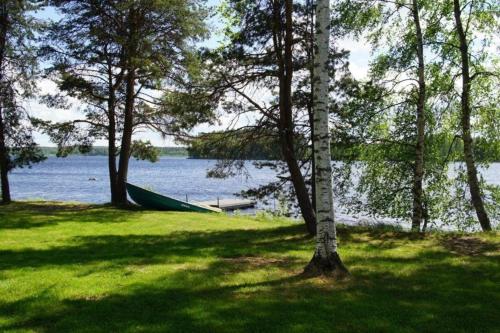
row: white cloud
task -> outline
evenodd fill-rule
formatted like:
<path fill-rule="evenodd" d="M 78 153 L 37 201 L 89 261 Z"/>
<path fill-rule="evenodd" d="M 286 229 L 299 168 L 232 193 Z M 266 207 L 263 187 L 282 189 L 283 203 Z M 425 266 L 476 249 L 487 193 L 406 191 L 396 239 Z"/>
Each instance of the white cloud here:
<path fill-rule="evenodd" d="M 360 40 L 348 39 L 344 39 L 339 41 L 338 45 L 342 48 L 350 51 L 350 58 L 349 56 L 350 65 L 349 67 L 351 72 L 356 79 L 366 79 L 368 74 L 369 62 L 371 55 L 371 48 L 368 42 L 362 38 Z"/>

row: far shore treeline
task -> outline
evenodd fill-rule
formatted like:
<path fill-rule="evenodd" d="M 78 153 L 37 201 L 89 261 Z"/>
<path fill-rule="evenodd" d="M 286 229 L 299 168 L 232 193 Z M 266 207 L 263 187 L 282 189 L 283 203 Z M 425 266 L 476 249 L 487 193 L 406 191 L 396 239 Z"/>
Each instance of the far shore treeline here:
<path fill-rule="evenodd" d="M 193 159 L 231 159 L 254 160 L 277 160 L 281 159 L 278 142 L 271 140 L 258 140 L 250 142 L 243 149 L 241 144 L 227 140 L 222 141 L 222 133 L 213 132 L 201 134 L 191 141 L 188 147 L 181 146 L 153 147 L 157 152 L 156 156 L 175 157 L 187 157 Z M 358 144 L 346 145 L 332 144 L 331 148 L 332 160 L 338 161 L 354 159 L 363 160 L 363 150 L 367 151 L 371 149 L 379 148 L 383 145 L 378 143 L 376 144 Z M 496 143 L 487 142 L 477 138 L 475 148 L 475 156 L 478 161 L 500 162 L 500 141 Z M 453 138 L 440 139 L 440 157 L 451 162 L 455 162 L 464 161 L 460 157 L 460 153 L 463 149 L 462 144 L 459 140 L 452 145 Z M 70 152 L 69 155 L 93 156 L 108 156 L 108 148 L 104 146 L 94 146 L 87 152 L 81 152 L 76 149 Z M 58 156 L 58 147 L 40 147 L 44 156 Z"/>
<path fill-rule="evenodd" d="M 189 146 L 185 148 L 170 147 L 160 148 L 160 155 L 167 155 L 187 156 L 194 159 L 228 159 L 232 160 L 236 159 L 247 160 L 278 160 L 282 159 L 278 138 L 272 136 L 251 140 L 240 134 L 237 136 L 229 136 L 222 132 L 214 132 L 210 133 L 204 133 L 191 140 Z M 352 143 L 332 142 L 331 147 L 332 160 L 363 160 L 364 155 L 375 149 L 384 148 L 384 143 Z M 438 137 L 434 139 L 437 144 L 441 159 L 446 159 L 451 162 L 464 161 L 460 154 L 463 150 L 463 143 L 450 137 Z M 477 161 L 500 162 L 500 141 L 493 142 L 478 138 L 475 142 L 474 153 Z M 297 138 L 295 142 L 305 142 L 305 138 Z M 301 158 L 307 158 L 309 152 L 305 152 Z M 394 153 L 393 159 L 396 160 L 401 157 Z M 389 149 L 392 144 L 385 144 Z M 299 150 L 296 154 L 300 154 Z"/>
<path fill-rule="evenodd" d="M 180 156 L 178 157 L 188 156 L 187 148 L 183 147 L 154 147 L 157 151 L 159 156 Z M 108 156 L 108 148 L 104 146 L 94 146 L 87 152 L 83 152 L 83 153 L 76 149 L 70 152 L 69 155 L 97 156 Z M 42 152 L 46 156 L 54 157 L 58 155 L 58 147 L 44 147 L 40 147 Z"/>

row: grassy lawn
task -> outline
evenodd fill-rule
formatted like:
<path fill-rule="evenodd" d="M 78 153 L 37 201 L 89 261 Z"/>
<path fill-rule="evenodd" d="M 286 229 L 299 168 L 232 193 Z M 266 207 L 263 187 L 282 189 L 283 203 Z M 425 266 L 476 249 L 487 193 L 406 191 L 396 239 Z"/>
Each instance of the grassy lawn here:
<path fill-rule="evenodd" d="M 466 235 L 454 234 L 438 234 L 423 236 L 408 233 L 352 228 L 339 228 L 340 253 L 352 274 L 350 280 L 339 282 L 324 278 L 304 279 L 299 274 L 312 255 L 314 240 L 304 236 L 302 226 L 293 221 L 169 212 L 119 211 L 107 207 L 48 203 L 16 203 L 8 207 L 0 207 L 0 331 L 73 332 L 395 332 L 500 332 L 500 237 L 499 233 Z"/>

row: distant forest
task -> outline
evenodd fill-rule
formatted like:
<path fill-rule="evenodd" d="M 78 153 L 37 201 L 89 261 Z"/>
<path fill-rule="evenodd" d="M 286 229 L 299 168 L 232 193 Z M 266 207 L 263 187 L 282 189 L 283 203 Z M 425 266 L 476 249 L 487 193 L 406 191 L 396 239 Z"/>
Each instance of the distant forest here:
<path fill-rule="evenodd" d="M 160 156 L 188 156 L 187 149 L 184 147 L 155 147 L 158 151 Z M 103 146 L 96 146 L 91 148 L 90 152 L 86 153 L 80 153 L 77 148 L 69 154 L 71 155 L 97 156 L 107 156 L 108 152 L 108 148 Z M 42 152 L 46 156 L 56 156 L 58 151 L 57 147 L 41 147 Z"/>
<path fill-rule="evenodd" d="M 220 145 L 218 138 L 214 138 L 215 134 L 209 139 L 207 134 L 203 134 L 203 138 L 199 137 L 191 142 L 190 146 L 186 147 L 155 147 L 158 151 L 158 156 L 163 156 L 186 157 L 194 159 L 229 159 L 236 158 L 244 160 L 276 160 L 281 158 L 279 150 L 278 142 L 263 142 L 266 140 L 256 140 L 246 145 L 242 150 L 240 145 L 235 143 L 234 148 L 227 144 L 229 140 L 224 140 L 224 146 Z M 358 159 L 362 160 L 362 150 L 369 148 L 354 144 L 349 146 L 345 145 L 332 145 L 332 159 L 337 160 Z M 476 141 L 475 153 L 477 160 L 481 161 L 485 160 L 499 162 L 500 160 L 500 142 L 496 144 L 486 143 L 482 144 L 480 140 Z M 460 141 L 458 141 L 451 145 L 451 140 L 444 140 L 440 145 L 440 152 L 443 158 L 449 155 L 449 161 L 456 161 L 459 153 L 463 148 Z M 81 153 L 76 149 L 69 155 L 98 156 L 107 156 L 108 152 L 107 147 L 101 146 L 97 146 L 92 148 L 90 152 L 86 153 Z M 57 156 L 57 147 L 40 147 L 45 156 Z"/>
<path fill-rule="evenodd" d="M 278 160 L 282 159 L 278 139 L 271 135 L 259 138 L 251 138 L 247 135 L 251 133 L 240 132 L 236 135 L 229 135 L 219 132 L 214 132 L 210 133 L 204 133 L 200 135 L 195 139 L 191 141 L 187 151 L 189 158 L 198 159 L 216 159 L 265 160 Z M 390 150 L 392 145 L 380 143 L 375 144 L 355 143 L 332 143 L 331 148 L 332 160 L 363 160 L 366 154 L 378 149 L 385 149 Z M 463 150 L 463 145 L 462 141 L 450 138 L 436 137 L 433 141 L 428 143 L 436 146 L 438 152 L 442 160 L 457 161 L 461 159 L 461 153 Z M 474 151 L 477 161 L 483 161 L 496 162 L 500 161 L 500 142 L 488 142 L 477 138 L 475 144 Z M 296 154 L 302 159 L 306 159 L 310 153 L 308 145 L 299 145 Z M 399 160 L 398 154 L 394 152 L 393 160 Z M 304 138 L 296 138 L 296 142 L 305 142 Z"/>

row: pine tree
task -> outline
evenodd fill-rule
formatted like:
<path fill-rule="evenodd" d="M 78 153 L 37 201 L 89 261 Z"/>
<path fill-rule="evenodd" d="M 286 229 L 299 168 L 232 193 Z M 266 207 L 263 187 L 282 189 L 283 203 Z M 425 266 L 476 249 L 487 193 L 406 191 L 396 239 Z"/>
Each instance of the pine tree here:
<path fill-rule="evenodd" d="M 172 91 L 174 86 L 181 84 L 188 79 L 193 57 L 192 43 L 207 34 L 203 21 L 206 13 L 199 0 L 185 1 L 89 1 L 62 0 L 54 2 L 63 17 L 52 26 L 47 43 L 55 46 L 46 48 L 46 54 L 53 64 L 51 72 L 62 93 L 77 98 L 87 106 L 84 119 L 58 124 L 45 124 L 47 131 L 58 144 L 62 156 L 77 146 L 85 150 L 89 148 L 94 140 L 102 138 L 108 140 L 108 161 L 112 204 L 120 206 L 127 204 L 126 184 L 130 157 L 140 150 L 136 156 L 154 161 L 158 154 L 149 143 L 133 141 L 133 133 L 142 128 L 152 129 L 166 136 L 188 129 L 198 122 L 208 118 L 207 112 L 178 107 L 183 102 L 188 101 L 186 91 Z M 49 101 L 59 100 L 53 96 Z"/>
<path fill-rule="evenodd" d="M 23 100 L 32 97 L 36 89 L 36 81 L 38 64 L 36 50 L 34 42 L 35 34 L 41 27 L 40 23 L 32 16 L 33 12 L 41 7 L 40 1 L 27 1 L 17 0 L 15 1 L 1 1 L 0 6 L 0 170 L 2 197 L 2 203 L 10 203 L 11 197 L 8 175 L 9 171 L 17 167 L 29 166 L 33 163 L 41 162 L 44 157 L 34 141 L 32 130 L 26 110 L 22 106 Z"/>

